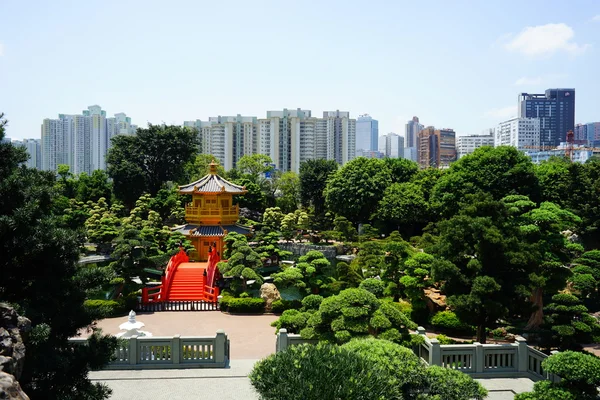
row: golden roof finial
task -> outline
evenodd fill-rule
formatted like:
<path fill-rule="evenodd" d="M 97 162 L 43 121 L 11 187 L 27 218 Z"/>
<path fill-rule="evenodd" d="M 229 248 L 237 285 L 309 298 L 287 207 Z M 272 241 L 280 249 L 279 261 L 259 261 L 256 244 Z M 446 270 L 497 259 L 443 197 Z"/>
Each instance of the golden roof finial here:
<path fill-rule="evenodd" d="M 209 166 L 210 166 L 209 173 L 215 175 L 217 174 L 217 165 L 214 159 L 215 158 L 213 158 Z"/>

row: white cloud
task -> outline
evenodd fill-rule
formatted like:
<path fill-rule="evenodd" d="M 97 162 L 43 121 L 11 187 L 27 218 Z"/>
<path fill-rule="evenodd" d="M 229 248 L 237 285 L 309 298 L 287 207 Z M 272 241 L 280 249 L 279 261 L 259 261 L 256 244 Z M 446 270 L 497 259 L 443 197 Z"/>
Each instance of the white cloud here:
<path fill-rule="evenodd" d="M 569 75 L 565 74 L 559 74 L 553 73 L 555 74 L 546 74 L 534 77 L 522 77 L 516 80 L 514 84 L 516 86 L 532 86 L 545 84 L 546 85 L 550 85 L 565 79 Z"/>
<path fill-rule="evenodd" d="M 542 82 L 542 78 L 543 77 L 540 76 L 536 77 L 522 77 L 518 79 L 517 80 L 517 81 L 513 84 L 517 86 L 521 86 L 540 85 Z"/>
<path fill-rule="evenodd" d="M 583 53 L 591 45 L 587 44 L 581 45 L 572 41 L 575 34 L 572 28 L 562 22 L 557 24 L 549 24 L 531 27 L 527 27 L 505 45 L 506 49 L 529 56 L 538 56 L 549 55 L 559 51 L 563 51 L 575 55 Z"/>
<path fill-rule="evenodd" d="M 600 22 L 600 14 L 595 16 L 592 19 L 592 21 L 596 22 Z"/>
<path fill-rule="evenodd" d="M 506 119 L 517 116 L 517 107 L 515 104 L 514 106 L 510 106 L 499 108 L 492 109 L 485 112 L 484 116 L 487 117 Z"/>

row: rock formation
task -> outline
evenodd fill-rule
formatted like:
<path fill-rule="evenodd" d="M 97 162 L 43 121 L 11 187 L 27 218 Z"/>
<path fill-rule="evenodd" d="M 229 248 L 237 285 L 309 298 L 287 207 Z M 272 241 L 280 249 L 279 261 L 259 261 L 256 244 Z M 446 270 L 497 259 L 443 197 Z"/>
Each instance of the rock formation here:
<path fill-rule="evenodd" d="M 271 283 L 264 283 L 260 289 L 260 297 L 265 300 L 265 312 L 271 312 L 272 306 L 273 301 L 281 299 L 280 293 L 275 285 Z"/>
<path fill-rule="evenodd" d="M 25 360 L 25 348 L 22 335 L 28 333 L 31 329 L 31 322 L 26 318 L 19 316 L 13 308 L 4 303 L 0 303 L 0 399 L 17 399 L 21 400 L 30 398 L 22 391 L 17 379 L 21 376 Z"/>

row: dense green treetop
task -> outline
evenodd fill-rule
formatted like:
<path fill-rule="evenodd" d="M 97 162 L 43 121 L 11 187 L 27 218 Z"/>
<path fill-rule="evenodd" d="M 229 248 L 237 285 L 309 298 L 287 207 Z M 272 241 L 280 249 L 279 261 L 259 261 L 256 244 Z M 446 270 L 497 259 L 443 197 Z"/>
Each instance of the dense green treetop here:
<path fill-rule="evenodd" d="M 178 182 L 186 178 L 186 165 L 193 160 L 198 152 L 198 140 L 196 131 L 187 127 L 150 125 L 145 129 L 139 127 L 135 135 L 118 135 L 112 139 L 112 145 L 107 154 L 108 174 L 113 180 L 115 195 L 129 207 L 145 192 L 155 195 L 165 183 L 171 181 Z"/>
<path fill-rule="evenodd" d="M 474 153 L 466 156 L 451 164 L 447 172 L 443 174 L 433 188 L 431 194 L 432 206 L 438 210 L 442 215 L 447 217 L 457 213 L 462 200 L 466 195 L 481 192 L 489 193 L 494 200 L 499 200 L 508 195 L 515 194 L 526 195 L 536 202 L 539 197 L 539 185 L 531 159 L 515 148 L 507 146 L 496 147 L 498 148 L 484 147 L 476 149 Z"/>
<path fill-rule="evenodd" d="M 338 170 L 338 164 L 333 160 L 328 160 L 319 159 L 315 160 L 308 160 L 301 163 L 299 176 L 300 192 L 300 200 L 303 206 L 308 207 L 313 206 L 317 216 L 325 213 L 325 199 L 324 192 L 328 180 L 333 173 Z"/>
<path fill-rule="evenodd" d="M 384 160 L 359 157 L 349 162 L 332 175 L 325 190 L 326 204 L 331 211 L 345 217 L 353 223 L 368 222 L 377 208 L 377 204 L 382 198 L 387 187 L 393 182 L 392 173 Z"/>

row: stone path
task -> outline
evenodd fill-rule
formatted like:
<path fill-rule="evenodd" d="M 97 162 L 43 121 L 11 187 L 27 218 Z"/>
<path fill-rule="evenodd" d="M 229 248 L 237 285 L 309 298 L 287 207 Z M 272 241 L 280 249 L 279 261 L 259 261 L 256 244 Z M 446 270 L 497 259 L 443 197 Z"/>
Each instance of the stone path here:
<path fill-rule="evenodd" d="M 90 373 L 90 377 L 93 381 L 106 383 L 113 391 L 112 400 L 123 400 L 151 398 L 155 400 L 185 400 L 195 398 L 200 398 L 226 400 L 259 400 L 258 396 L 252 387 L 247 376 L 257 360 L 232 360 L 229 367 L 224 369 L 140 370 L 112 371 L 98 371 Z M 533 390 L 533 382 L 525 377 L 515 379 L 477 379 L 481 384 L 488 389 L 489 393 L 487 400 L 512 400 L 515 394 Z"/>
<path fill-rule="evenodd" d="M 141 399 L 164 400 L 208 399 L 229 400 L 259 400 L 258 396 L 251 385 L 247 376 L 257 360 L 232 360 L 229 367 L 224 369 L 138 370 L 118 371 L 97 371 L 89 373 L 92 381 L 105 383 L 114 391 L 111 400 L 124 400 Z"/>

